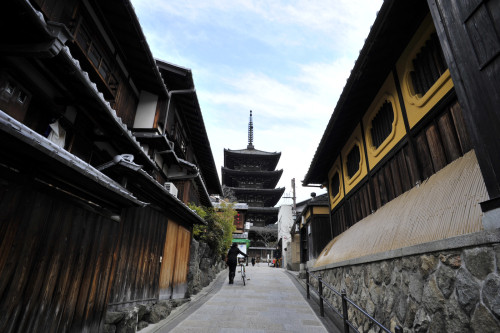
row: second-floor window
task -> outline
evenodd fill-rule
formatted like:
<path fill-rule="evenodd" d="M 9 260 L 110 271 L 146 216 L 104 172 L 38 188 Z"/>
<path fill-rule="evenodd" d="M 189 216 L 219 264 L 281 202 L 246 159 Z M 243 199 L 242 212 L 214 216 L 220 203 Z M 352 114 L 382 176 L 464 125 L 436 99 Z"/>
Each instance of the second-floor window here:
<path fill-rule="evenodd" d="M 378 148 L 392 132 L 392 124 L 394 120 L 394 114 L 391 102 L 386 101 L 382 106 L 376 115 L 373 119 L 371 123 L 371 129 L 370 129 L 373 146 L 376 148 Z"/>
<path fill-rule="evenodd" d="M 352 178 L 358 171 L 360 167 L 360 150 L 358 145 L 356 144 L 351 150 L 347 156 L 347 173 L 349 178 Z"/>
<path fill-rule="evenodd" d="M 436 33 L 433 33 L 413 60 L 414 71 L 411 72 L 411 78 L 415 94 L 424 95 L 447 69 L 447 65 Z"/>
<path fill-rule="evenodd" d="M 331 187 L 331 194 L 334 199 L 338 194 L 340 190 L 340 179 L 339 174 L 338 172 L 334 172 L 336 173 L 332 176 L 330 185 Z"/>
<path fill-rule="evenodd" d="M 113 72 L 113 63 L 101 43 L 97 39 L 93 33 L 89 30 L 87 21 L 82 17 L 80 17 L 75 29 L 75 37 L 77 44 L 89 60 L 94 68 L 113 96 L 116 95 L 118 87 L 118 81 L 115 74 Z"/>

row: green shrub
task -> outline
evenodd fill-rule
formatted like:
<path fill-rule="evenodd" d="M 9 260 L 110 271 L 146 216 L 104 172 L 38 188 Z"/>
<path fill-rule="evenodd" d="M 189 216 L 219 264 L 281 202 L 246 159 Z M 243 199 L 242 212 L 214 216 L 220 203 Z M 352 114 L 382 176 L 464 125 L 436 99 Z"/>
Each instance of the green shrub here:
<path fill-rule="evenodd" d="M 204 225 L 195 225 L 193 229 L 193 236 L 196 240 L 206 242 L 216 255 L 224 256 L 231 245 L 232 241 L 232 234 L 236 229 L 234 225 L 234 217 L 237 213 L 233 208 L 233 204 L 227 204 L 223 202 L 218 208 L 206 207 L 202 207 L 190 204 L 189 207 L 195 211 L 208 224 Z"/>

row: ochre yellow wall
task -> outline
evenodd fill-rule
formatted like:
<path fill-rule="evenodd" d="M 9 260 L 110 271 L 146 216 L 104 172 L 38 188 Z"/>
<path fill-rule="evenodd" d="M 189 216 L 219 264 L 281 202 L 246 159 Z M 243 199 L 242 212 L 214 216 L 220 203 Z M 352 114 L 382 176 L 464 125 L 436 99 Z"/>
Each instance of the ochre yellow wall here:
<path fill-rule="evenodd" d="M 404 103 L 406 110 L 410 128 L 416 125 L 432 108 L 439 101 L 453 88 L 453 83 L 448 69 L 423 96 L 415 94 L 412 86 L 412 82 L 410 73 L 414 69 L 412 61 L 425 43 L 435 31 L 430 13 L 423 22 L 401 56 L 396 65 L 398 75 L 400 82 Z"/>
<path fill-rule="evenodd" d="M 345 192 L 346 194 L 356 186 L 367 174 L 367 170 L 365 154 L 365 149 L 364 144 L 362 138 L 361 127 L 362 126 L 358 125 L 343 148 L 341 153 L 342 159 L 342 165 L 344 177 L 345 187 Z M 358 171 L 350 178 L 347 173 L 347 155 L 355 145 L 359 145 L 360 157 L 360 166 Z"/>
<path fill-rule="evenodd" d="M 340 156 L 338 156 L 328 175 L 328 185 L 330 202 L 330 206 L 332 209 L 336 206 L 337 206 L 344 196 L 344 185 L 342 168 L 341 163 Z M 334 197 L 332 196 L 331 181 L 332 178 L 336 171 L 337 172 L 338 172 L 340 180 L 339 193 Z"/>
<path fill-rule="evenodd" d="M 313 215 L 320 215 L 324 214 L 325 215 L 329 214 L 329 208 L 327 207 L 322 206 L 320 207 L 313 207 Z"/>
<path fill-rule="evenodd" d="M 393 76 L 391 71 L 363 118 L 363 126 L 365 133 L 366 146 L 369 165 L 370 169 L 374 168 L 384 156 L 388 154 L 390 151 L 406 134 L 402 112 Z M 391 133 L 378 148 L 374 147 L 371 134 L 372 121 L 382 106 L 386 101 L 390 102 L 393 108 L 394 118 Z"/>

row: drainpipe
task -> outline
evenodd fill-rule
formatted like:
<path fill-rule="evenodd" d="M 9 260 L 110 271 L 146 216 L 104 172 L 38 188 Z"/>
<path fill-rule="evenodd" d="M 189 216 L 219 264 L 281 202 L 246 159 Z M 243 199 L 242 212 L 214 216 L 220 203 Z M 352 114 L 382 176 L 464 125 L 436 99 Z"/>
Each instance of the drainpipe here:
<path fill-rule="evenodd" d="M 174 90 L 168 91 L 168 100 L 167 107 L 164 124 L 163 133 L 166 133 L 167 124 L 169 112 L 172 96 L 172 95 L 177 94 L 185 94 L 192 93 L 196 92 L 195 88 L 189 88 L 191 89 Z"/>

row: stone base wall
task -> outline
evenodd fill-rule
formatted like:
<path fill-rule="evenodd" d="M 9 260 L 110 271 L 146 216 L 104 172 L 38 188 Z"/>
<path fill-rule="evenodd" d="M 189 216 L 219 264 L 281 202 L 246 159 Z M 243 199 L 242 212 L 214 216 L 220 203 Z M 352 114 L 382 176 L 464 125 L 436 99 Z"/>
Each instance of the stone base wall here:
<path fill-rule="evenodd" d="M 154 324 L 166 318 L 174 308 L 183 304 L 189 301 L 189 297 L 196 294 L 204 287 L 210 284 L 220 271 L 225 269 L 225 264 L 221 259 L 215 256 L 207 244 L 195 241 L 193 238 L 190 249 L 190 257 L 188 278 L 188 289 L 185 296 L 187 298 L 153 302 L 147 302 L 150 304 L 137 304 L 126 306 L 119 310 L 107 312 L 101 332 L 106 333 L 132 333 L 140 330 L 146 327 L 150 324 Z"/>
<path fill-rule="evenodd" d="M 225 263 L 219 256 L 215 255 L 208 245 L 202 242 L 199 242 L 193 239 L 191 243 L 190 252 L 189 270 L 187 278 L 188 280 L 188 288 L 186 297 L 197 294 L 203 288 L 211 283 L 211 282 L 221 270 L 225 269 Z"/>
<path fill-rule="evenodd" d="M 314 275 L 320 273 L 325 281 L 339 291 L 345 289 L 348 297 L 393 332 L 396 325 L 402 326 L 405 332 L 500 332 L 500 244 L 495 244 L 454 250 L 442 251 L 396 258 L 363 264 L 326 269 L 312 272 Z M 349 318 L 361 332 L 380 332 L 353 307 L 349 307 Z M 329 300 L 338 309 L 342 309 L 340 298 L 324 287 L 324 292 Z M 311 282 L 317 286 L 317 281 L 311 277 Z"/>

